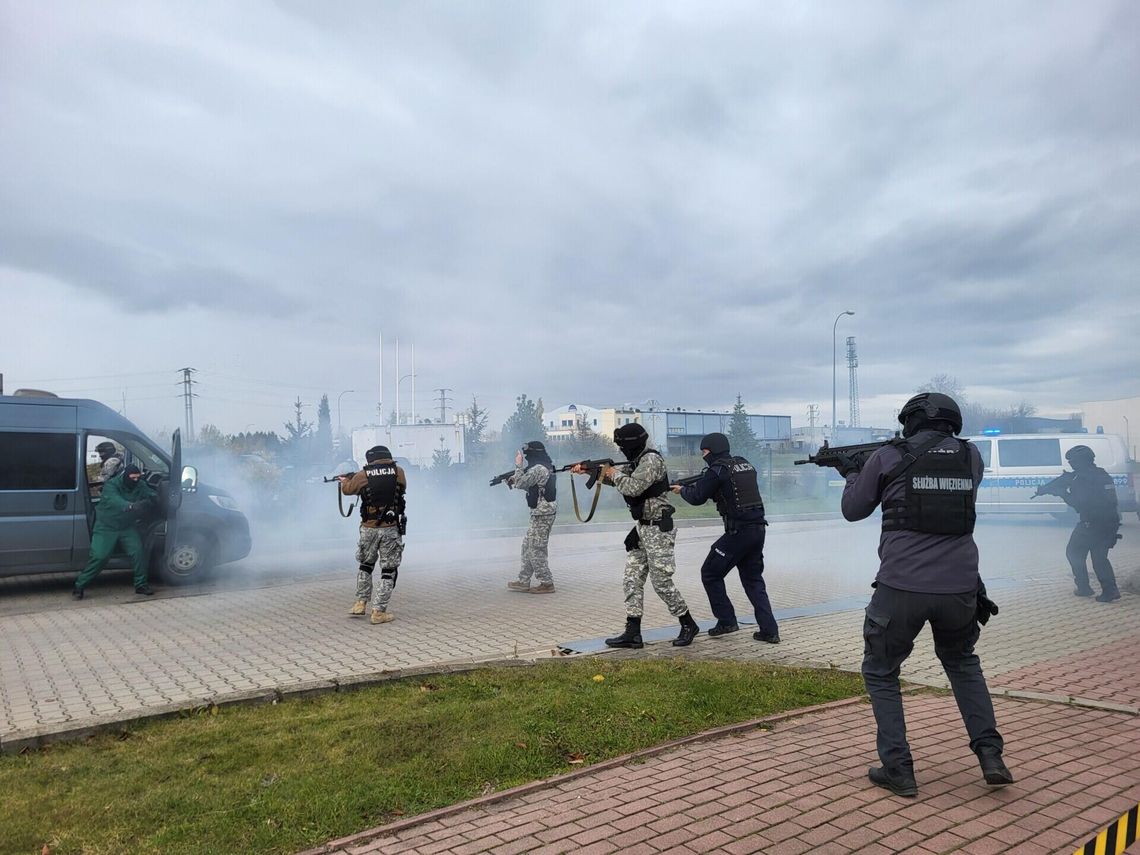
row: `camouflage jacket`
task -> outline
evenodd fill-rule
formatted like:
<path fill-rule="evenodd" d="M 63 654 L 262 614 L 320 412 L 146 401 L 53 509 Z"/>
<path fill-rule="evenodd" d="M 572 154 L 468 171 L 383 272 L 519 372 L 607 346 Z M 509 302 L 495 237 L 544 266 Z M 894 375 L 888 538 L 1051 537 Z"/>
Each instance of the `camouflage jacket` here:
<path fill-rule="evenodd" d="M 532 487 L 538 486 L 540 488 L 537 505 L 530 511 L 532 515 L 542 515 L 555 514 L 557 510 L 557 503 L 548 501 L 544 496 L 542 490 L 551 475 L 549 471 L 543 464 L 536 464 L 528 470 L 517 466 L 514 474 L 509 480 L 509 486 L 514 489 L 525 491 Z"/>
<path fill-rule="evenodd" d="M 619 493 L 626 497 L 635 498 L 643 493 L 666 474 L 666 466 L 663 458 L 660 454 L 642 452 L 631 472 L 627 473 L 621 468 L 616 469 L 612 479 L 606 479 L 606 483 L 611 483 Z M 652 522 L 661 519 L 664 509 L 672 506 L 666 497 L 669 493 L 647 499 L 641 521 Z"/>

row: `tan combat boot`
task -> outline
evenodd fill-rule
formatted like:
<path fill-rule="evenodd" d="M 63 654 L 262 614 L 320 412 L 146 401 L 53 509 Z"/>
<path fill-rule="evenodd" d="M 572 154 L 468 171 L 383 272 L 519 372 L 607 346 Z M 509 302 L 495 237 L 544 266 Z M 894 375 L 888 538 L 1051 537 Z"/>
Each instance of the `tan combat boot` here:
<path fill-rule="evenodd" d="M 528 592 L 530 588 L 529 582 L 511 581 L 507 583 L 507 588 L 513 591 Z"/>
<path fill-rule="evenodd" d="M 363 616 L 365 613 L 365 602 L 362 600 L 357 600 L 349 612 L 350 616 Z"/>
<path fill-rule="evenodd" d="M 385 623 L 394 620 L 393 616 L 385 611 L 381 611 L 377 609 L 373 609 L 371 613 L 370 622 L 373 625 Z"/>
<path fill-rule="evenodd" d="M 535 594 L 555 593 L 555 587 L 553 582 L 543 582 L 536 586 L 529 589 L 528 593 Z"/>

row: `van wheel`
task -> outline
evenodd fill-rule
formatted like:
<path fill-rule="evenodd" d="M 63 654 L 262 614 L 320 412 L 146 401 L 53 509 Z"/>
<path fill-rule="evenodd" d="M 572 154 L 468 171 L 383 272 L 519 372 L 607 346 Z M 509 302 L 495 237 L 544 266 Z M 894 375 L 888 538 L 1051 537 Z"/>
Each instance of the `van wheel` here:
<path fill-rule="evenodd" d="M 213 545 L 209 538 L 198 532 L 190 530 L 178 532 L 177 541 L 169 551 L 169 556 L 166 561 L 160 553 L 158 564 L 163 581 L 168 584 L 177 585 L 200 581 L 207 576 L 213 565 Z"/>

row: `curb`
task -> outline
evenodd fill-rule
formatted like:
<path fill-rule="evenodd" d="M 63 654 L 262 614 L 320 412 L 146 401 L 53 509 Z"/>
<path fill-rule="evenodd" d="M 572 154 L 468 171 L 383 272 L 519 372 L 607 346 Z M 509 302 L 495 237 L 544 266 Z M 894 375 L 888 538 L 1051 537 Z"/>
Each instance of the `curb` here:
<path fill-rule="evenodd" d="M 444 807 L 326 843 L 296 855 L 340 855 L 349 847 L 356 846 L 465 811 L 522 796 L 602 771 L 623 766 L 633 761 L 651 757 L 691 744 L 759 728 L 766 729 L 773 725 L 815 714 L 867 702 L 866 697 L 861 696 L 796 709 L 758 719 L 724 726 L 670 741 L 555 776 Z"/>
<path fill-rule="evenodd" d="M 389 682 L 429 675 L 457 673 L 495 667 L 526 667 L 536 665 L 545 654 L 536 651 L 530 660 L 516 656 L 504 659 L 462 660 L 327 679 L 305 681 L 267 688 L 239 691 L 179 702 L 159 705 L 129 713 L 72 720 L 57 726 L 42 726 L 0 734 L 0 756 L 31 752 L 52 744 L 81 741 L 103 733 L 122 733 L 137 725 L 160 720 L 213 712 L 224 707 L 278 703 L 286 701 L 338 692 L 352 691 Z M 562 661 L 563 657 L 551 657 L 549 661 Z"/>

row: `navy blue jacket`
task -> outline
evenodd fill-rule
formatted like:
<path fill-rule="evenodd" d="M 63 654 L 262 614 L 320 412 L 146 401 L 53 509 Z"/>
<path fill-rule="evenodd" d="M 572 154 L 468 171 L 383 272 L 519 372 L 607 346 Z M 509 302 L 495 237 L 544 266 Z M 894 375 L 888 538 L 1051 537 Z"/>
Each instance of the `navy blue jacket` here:
<path fill-rule="evenodd" d="M 732 503 L 731 468 L 731 453 L 714 454 L 710 453 L 705 459 L 708 467 L 702 474 L 701 479 L 695 483 L 681 487 L 680 496 L 689 504 L 700 505 L 711 499 L 722 499 L 718 504 L 718 509 L 731 508 Z M 738 522 L 759 522 L 764 520 L 764 512 L 758 508 L 740 513 L 721 514 L 726 518 Z"/>

